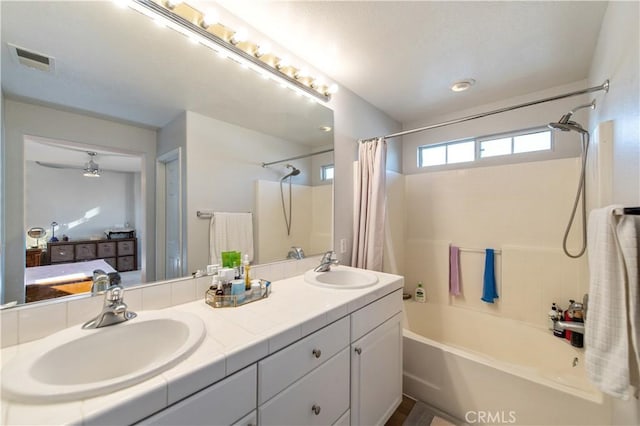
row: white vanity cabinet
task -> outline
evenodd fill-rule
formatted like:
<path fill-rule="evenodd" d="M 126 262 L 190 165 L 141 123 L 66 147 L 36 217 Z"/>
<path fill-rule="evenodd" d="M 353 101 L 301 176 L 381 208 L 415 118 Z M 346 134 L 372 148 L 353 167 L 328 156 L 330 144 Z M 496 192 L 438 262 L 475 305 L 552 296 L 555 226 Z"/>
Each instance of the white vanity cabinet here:
<path fill-rule="evenodd" d="M 255 415 L 257 383 L 257 370 L 254 364 L 208 387 L 185 399 L 141 421 L 138 425 L 164 425 L 171 426 L 180 425 L 184 426 L 191 425 L 228 425 L 236 423 L 242 425 L 256 425 L 255 421 L 251 423 L 251 413 Z"/>
<path fill-rule="evenodd" d="M 351 370 L 350 421 L 352 425 L 383 425 L 402 401 L 402 326 L 401 319 L 402 302 L 401 291 L 397 291 L 351 314 Z"/>

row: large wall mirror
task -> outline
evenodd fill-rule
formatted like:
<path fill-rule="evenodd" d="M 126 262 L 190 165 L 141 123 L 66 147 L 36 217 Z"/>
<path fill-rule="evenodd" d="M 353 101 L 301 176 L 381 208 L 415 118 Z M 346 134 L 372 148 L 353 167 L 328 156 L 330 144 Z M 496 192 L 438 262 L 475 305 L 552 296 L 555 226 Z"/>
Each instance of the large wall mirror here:
<path fill-rule="evenodd" d="M 331 249 L 333 222 L 332 194 L 333 182 L 333 111 L 245 68 L 132 10 L 119 8 L 112 2 L 1 2 L 3 160 L 2 303 L 49 300 L 87 290 L 76 282 L 57 278 L 93 269 L 96 264 L 120 273 L 126 285 L 187 276 L 211 263 L 211 216 L 217 213 L 250 213 L 253 238 L 253 263 L 269 263 L 299 254 L 291 247 L 300 247 L 308 255 Z"/>

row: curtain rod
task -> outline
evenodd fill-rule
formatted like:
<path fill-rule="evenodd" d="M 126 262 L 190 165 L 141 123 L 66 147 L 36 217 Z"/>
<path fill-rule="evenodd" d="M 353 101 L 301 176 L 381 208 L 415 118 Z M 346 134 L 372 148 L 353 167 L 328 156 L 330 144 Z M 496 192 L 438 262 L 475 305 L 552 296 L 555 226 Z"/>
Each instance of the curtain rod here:
<path fill-rule="evenodd" d="M 382 138 L 387 139 L 403 136 L 449 125 L 456 124 L 492 115 L 538 104 L 562 99 L 603 90 L 608 93 L 609 87 L 609 80 L 607 79 L 602 85 L 563 94 L 551 97 L 502 108 L 482 113 L 472 115 L 439 123 L 419 128 L 404 131 L 384 136 Z M 367 142 L 378 138 L 369 138 L 371 139 L 362 140 L 362 142 Z"/>
<path fill-rule="evenodd" d="M 266 167 L 271 165 L 285 162 L 289 161 L 308 157 L 312 156 L 326 153 L 334 151 L 333 147 L 332 149 L 329 149 L 322 151 L 315 152 L 298 156 L 288 158 L 280 160 L 267 163 L 263 162 L 261 167 Z"/>

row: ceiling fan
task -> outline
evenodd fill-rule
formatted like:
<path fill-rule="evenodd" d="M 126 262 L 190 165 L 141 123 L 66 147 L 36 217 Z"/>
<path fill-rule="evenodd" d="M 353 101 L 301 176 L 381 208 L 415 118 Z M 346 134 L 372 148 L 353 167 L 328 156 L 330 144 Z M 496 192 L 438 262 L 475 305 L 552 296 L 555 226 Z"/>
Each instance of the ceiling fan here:
<path fill-rule="evenodd" d="M 35 163 L 41 166 L 45 167 L 61 169 L 68 169 L 83 170 L 83 176 L 90 177 L 100 177 L 104 170 L 100 168 L 98 163 L 93 160 L 97 156 L 97 152 L 87 151 L 87 153 L 89 156 L 89 160 L 84 167 L 77 167 L 75 166 L 56 163 L 50 163 L 38 161 L 35 161 Z"/>

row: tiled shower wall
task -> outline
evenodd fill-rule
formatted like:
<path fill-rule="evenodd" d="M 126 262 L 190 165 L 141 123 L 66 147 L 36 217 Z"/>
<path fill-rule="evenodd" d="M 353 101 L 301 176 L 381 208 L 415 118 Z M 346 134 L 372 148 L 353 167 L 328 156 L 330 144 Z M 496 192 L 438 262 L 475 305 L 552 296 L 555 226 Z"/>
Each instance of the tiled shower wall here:
<path fill-rule="evenodd" d="M 523 321 L 535 326 L 545 327 L 551 302 L 556 302 L 566 309 L 569 299 L 581 300 L 588 287 L 585 256 L 577 260 L 569 258 L 562 253 L 562 238 L 572 207 L 580 169 L 579 158 L 555 160 L 417 174 L 405 176 L 404 194 L 405 202 L 404 216 L 406 241 L 404 245 L 404 274 L 407 291 L 413 292 L 417 282 L 421 280 L 426 288 L 428 303 L 442 304 L 461 309 L 470 309 L 515 320 Z M 462 296 L 455 297 L 449 296 L 449 243 L 464 248 L 483 250 L 487 247 L 502 250 L 496 257 L 495 267 L 499 298 L 493 305 L 480 301 L 483 286 L 484 252 L 461 252 L 460 257 Z M 570 240 L 570 250 L 575 253 L 579 245 L 581 220 L 578 216 Z"/>

